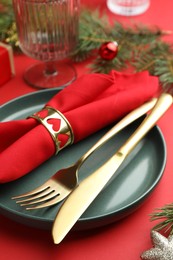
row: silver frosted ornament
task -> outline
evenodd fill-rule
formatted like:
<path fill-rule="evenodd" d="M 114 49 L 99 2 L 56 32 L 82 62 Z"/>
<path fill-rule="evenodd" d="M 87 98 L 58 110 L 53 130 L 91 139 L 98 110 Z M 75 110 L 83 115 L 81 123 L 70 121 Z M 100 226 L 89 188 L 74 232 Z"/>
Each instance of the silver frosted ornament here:
<path fill-rule="evenodd" d="M 167 238 L 166 238 L 156 231 L 151 231 L 151 237 L 154 248 L 151 249 L 146 251 L 141 254 L 141 259 L 144 260 L 173 260 L 173 235 L 171 235 Z"/>

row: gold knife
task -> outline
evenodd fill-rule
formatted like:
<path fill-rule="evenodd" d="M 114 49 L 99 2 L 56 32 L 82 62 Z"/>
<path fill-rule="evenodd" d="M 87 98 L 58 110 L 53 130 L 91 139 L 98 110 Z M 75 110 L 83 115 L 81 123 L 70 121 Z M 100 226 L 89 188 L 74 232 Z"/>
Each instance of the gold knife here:
<path fill-rule="evenodd" d="M 52 234 L 55 245 L 56 244 L 60 243 L 73 226 L 88 207 L 97 196 L 112 177 L 120 166 L 124 160 L 132 150 L 139 142 L 149 131 L 156 123 L 160 117 L 164 114 L 171 105 L 173 103 L 173 99 L 171 95 L 167 93 L 163 93 L 159 98 L 151 112 L 145 118 L 137 129 L 131 136 L 111 158 L 107 162 L 88 177 L 81 182 L 72 192 L 62 205 L 59 210 L 55 218 L 52 229 Z"/>

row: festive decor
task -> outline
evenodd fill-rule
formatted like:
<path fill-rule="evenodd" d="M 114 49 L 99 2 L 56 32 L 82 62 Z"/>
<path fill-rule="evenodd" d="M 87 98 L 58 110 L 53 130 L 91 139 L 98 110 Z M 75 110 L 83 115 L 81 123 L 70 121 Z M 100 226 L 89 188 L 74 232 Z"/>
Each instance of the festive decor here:
<path fill-rule="evenodd" d="M 158 231 L 162 230 L 166 232 L 170 232 L 170 234 L 173 234 L 173 203 L 171 204 L 165 205 L 164 207 L 157 209 L 151 214 L 151 221 L 162 221 L 160 222 L 154 226 L 154 229 Z"/>
<path fill-rule="evenodd" d="M 13 55 L 12 47 L 8 45 L 1 43 L 0 44 L 0 85 L 2 85 L 12 78 L 14 76 L 15 72 L 14 66 Z"/>
<path fill-rule="evenodd" d="M 173 235 L 170 235 L 167 240 L 167 238 L 166 238 L 156 231 L 152 231 L 151 233 L 151 237 L 154 248 L 151 249 L 146 251 L 141 255 L 141 259 L 146 260 L 173 260 Z"/>
<path fill-rule="evenodd" d="M 152 28 L 149 28 L 144 25 L 137 25 L 133 24 L 131 27 L 125 26 L 115 21 L 111 27 L 106 15 L 100 16 L 98 11 L 92 12 L 85 10 L 81 13 L 80 22 L 80 29 L 78 45 L 72 56 L 73 60 L 77 62 L 82 61 L 89 57 L 93 57 L 92 62 L 89 66 L 93 72 L 104 73 L 109 73 L 113 69 L 120 71 L 128 69 L 135 71 L 149 70 L 150 74 L 158 76 L 163 86 L 173 82 L 173 45 L 170 44 L 162 40 L 162 36 L 171 32 L 163 31 L 156 27 Z M 100 49 L 106 42 L 116 42 L 118 43 L 118 51 L 115 59 L 105 59 L 100 53 Z"/>
<path fill-rule="evenodd" d="M 18 39 L 16 30 L 16 26 L 14 21 L 14 17 L 12 5 L 12 1 L 10 0 L 1 0 L 0 7 L 0 41 L 12 45 L 12 46 L 15 51 L 20 49 L 19 48 Z"/>
<path fill-rule="evenodd" d="M 93 57 L 92 62 L 89 66 L 92 72 L 103 73 L 108 73 L 113 69 L 120 71 L 125 70 L 130 68 L 135 71 L 149 70 L 150 74 L 158 76 L 163 86 L 167 84 L 173 83 L 173 45 L 162 40 L 162 36 L 171 32 L 163 31 L 158 28 L 149 28 L 143 25 L 133 25 L 130 27 L 126 27 L 115 21 L 112 26 L 110 24 L 106 15 L 103 14 L 100 18 L 99 11 L 91 11 L 84 9 L 81 13 L 80 17 L 79 36 L 78 44 L 71 58 L 76 62 L 80 62 L 85 60 L 89 57 Z M 11 44 L 15 50 L 19 50 L 19 47 L 14 20 L 13 11 L 10 0 L 2 0 L 0 6 L 0 41 Z M 105 48 L 105 44 L 109 43 L 112 45 L 115 40 L 118 44 L 118 50 L 113 51 L 116 58 L 112 58 L 111 54 L 105 56 L 105 50 L 103 52 L 103 47 Z M 109 44 L 106 47 L 110 50 Z"/>
<path fill-rule="evenodd" d="M 115 58 L 118 52 L 118 43 L 114 41 L 112 42 L 107 42 L 102 44 L 99 50 L 99 53 L 101 57 L 102 58 L 106 60 L 111 60 Z"/>

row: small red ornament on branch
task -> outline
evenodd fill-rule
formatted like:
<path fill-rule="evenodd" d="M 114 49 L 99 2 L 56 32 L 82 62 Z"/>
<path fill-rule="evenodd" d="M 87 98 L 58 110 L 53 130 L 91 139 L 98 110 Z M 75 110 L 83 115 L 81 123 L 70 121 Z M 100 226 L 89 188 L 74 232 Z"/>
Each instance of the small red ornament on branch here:
<path fill-rule="evenodd" d="M 99 55 L 100 55 L 102 59 L 109 60 L 113 60 L 116 56 L 118 52 L 118 43 L 115 41 L 111 42 L 106 42 L 102 44 L 99 50 Z"/>

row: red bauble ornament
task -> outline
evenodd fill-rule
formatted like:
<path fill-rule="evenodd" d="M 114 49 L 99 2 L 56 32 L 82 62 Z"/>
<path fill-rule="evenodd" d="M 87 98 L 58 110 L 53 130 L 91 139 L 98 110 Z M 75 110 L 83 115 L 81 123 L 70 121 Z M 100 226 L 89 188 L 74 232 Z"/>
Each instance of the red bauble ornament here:
<path fill-rule="evenodd" d="M 115 58 L 118 52 L 118 43 L 115 41 L 111 42 L 106 42 L 102 44 L 99 50 L 99 54 L 101 57 L 102 58 L 106 60 L 111 60 Z"/>

